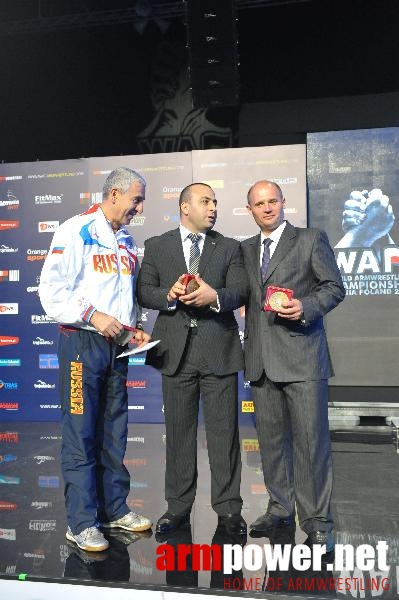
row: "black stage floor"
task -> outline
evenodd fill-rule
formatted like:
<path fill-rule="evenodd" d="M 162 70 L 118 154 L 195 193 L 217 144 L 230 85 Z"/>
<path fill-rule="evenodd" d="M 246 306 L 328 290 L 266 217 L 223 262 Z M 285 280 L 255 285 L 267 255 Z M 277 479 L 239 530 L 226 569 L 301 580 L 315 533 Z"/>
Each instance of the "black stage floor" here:
<path fill-rule="evenodd" d="M 59 466 L 60 428 L 58 423 L 0 423 L 0 585 L 13 579 L 97 585 L 102 581 L 111 586 L 192 593 L 230 594 L 234 588 L 236 596 L 293 595 L 319 596 L 333 598 L 349 597 L 354 598 L 397 597 L 399 582 L 399 458 L 395 435 L 373 433 L 331 432 L 333 452 L 334 478 L 333 509 L 336 543 L 352 545 L 358 560 L 357 566 L 344 565 L 328 571 L 324 560 L 320 569 L 300 571 L 291 564 L 288 570 L 273 569 L 265 563 L 264 546 L 271 544 L 268 538 L 228 539 L 217 527 L 217 518 L 210 505 L 210 479 L 204 430 L 200 425 L 198 439 L 198 491 L 189 526 L 181 528 L 177 535 L 158 540 L 152 531 L 142 534 L 114 533 L 110 536 L 110 549 L 99 555 L 82 552 L 67 542 L 61 475 Z M 132 478 L 129 500 L 130 507 L 151 517 L 155 523 L 166 507 L 163 497 L 164 471 L 164 426 L 157 424 L 130 424 L 126 462 Z M 219 570 L 196 569 L 189 559 L 185 570 L 159 570 L 156 552 L 162 542 L 177 548 L 177 544 L 246 544 L 245 548 L 251 545 L 251 556 L 259 561 L 259 555 L 254 545 L 259 546 L 263 560 L 251 570 L 249 550 L 244 567 L 227 574 Z M 241 427 L 243 471 L 242 476 L 243 515 L 248 524 L 264 511 L 267 504 L 267 493 L 263 482 L 255 430 L 251 427 Z M 371 569 L 359 567 L 364 544 L 375 550 L 380 540 L 387 542 L 387 571 L 382 560 Z M 296 544 L 301 544 L 307 536 L 297 527 L 294 533 Z M 289 539 L 274 539 L 274 544 L 295 541 Z"/>

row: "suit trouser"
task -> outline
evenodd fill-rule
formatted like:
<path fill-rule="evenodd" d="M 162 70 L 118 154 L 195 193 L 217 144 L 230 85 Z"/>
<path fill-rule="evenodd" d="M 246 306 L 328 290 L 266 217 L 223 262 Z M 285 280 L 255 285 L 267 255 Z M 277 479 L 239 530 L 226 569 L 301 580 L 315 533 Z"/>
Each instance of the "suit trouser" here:
<path fill-rule="evenodd" d="M 265 483 L 270 496 L 268 512 L 283 517 L 294 515 L 296 506 L 301 527 L 307 533 L 314 530 L 330 531 L 333 525 L 330 509 L 333 476 L 330 437 L 328 421 L 328 380 L 286 383 L 274 383 L 265 376 L 259 381 L 252 385 L 252 391 L 256 417 L 256 425 L 259 441 Z"/>
<path fill-rule="evenodd" d="M 201 395 L 203 407 L 209 461 L 211 473 L 211 501 L 213 509 L 220 515 L 231 513 L 236 514 L 241 512 L 242 500 L 240 494 L 241 472 L 241 460 L 238 429 L 238 411 L 237 406 L 238 378 L 237 373 L 221 376 L 214 375 L 208 365 L 206 359 L 206 350 L 200 347 L 199 336 L 196 330 L 189 332 L 187 343 L 179 370 L 174 376 L 162 376 L 166 435 L 166 453 L 165 496 L 170 511 L 176 514 L 186 513 L 190 511 L 195 498 L 197 483 L 197 435 L 199 400 Z"/>
<path fill-rule="evenodd" d="M 130 475 L 123 463 L 126 448 L 128 415 L 126 382 L 128 361 L 126 357 L 117 360 L 116 355 L 121 352 L 121 347 L 107 340 L 99 334 L 85 330 L 61 329 L 58 353 L 60 373 L 60 384 L 62 419 L 62 437 L 61 464 L 64 481 L 64 492 L 68 524 L 75 535 L 88 527 L 99 525 L 98 521 L 114 520 L 130 512 L 125 502 L 130 490 Z"/>

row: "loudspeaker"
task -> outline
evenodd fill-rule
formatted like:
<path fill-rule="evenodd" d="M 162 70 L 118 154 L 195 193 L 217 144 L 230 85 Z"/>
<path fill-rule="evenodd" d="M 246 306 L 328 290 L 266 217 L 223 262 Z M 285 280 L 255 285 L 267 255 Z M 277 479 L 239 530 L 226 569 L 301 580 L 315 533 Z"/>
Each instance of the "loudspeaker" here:
<path fill-rule="evenodd" d="M 187 0 L 186 5 L 187 43 L 189 54 L 189 67 L 193 104 L 194 108 L 221 106 L 236 106 L 239 102 L 238 44 L 234 0 Z"/>

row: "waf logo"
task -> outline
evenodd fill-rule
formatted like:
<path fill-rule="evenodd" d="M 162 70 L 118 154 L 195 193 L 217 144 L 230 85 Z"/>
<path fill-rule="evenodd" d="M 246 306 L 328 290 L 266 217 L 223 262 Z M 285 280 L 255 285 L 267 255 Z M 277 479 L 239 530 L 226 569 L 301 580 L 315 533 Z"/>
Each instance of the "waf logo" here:
<path fill-rule="evenodd" d="M 8 220 L 0 220 L 0 231 L 14 229 L 16 229 L 20 227 L 20 221 L 18 220 L 14 221 Z"/>
<path fill-rule="evenodd" d="M 18 344 L 20 340 L 21 339 L 17 336 L 14 336 L 0 335 L 0 346 L 13 345 Z"/>

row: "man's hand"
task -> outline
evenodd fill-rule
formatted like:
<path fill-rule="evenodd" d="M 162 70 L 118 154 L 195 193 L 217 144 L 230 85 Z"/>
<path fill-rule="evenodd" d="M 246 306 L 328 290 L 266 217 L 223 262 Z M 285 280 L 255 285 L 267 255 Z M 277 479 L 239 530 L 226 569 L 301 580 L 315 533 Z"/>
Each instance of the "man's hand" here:
<path fill-rule="evenodd" d="M 296 321 L 300 320 L 303 313 L 303 307 L 302 302 L 298 299 L 293 298 L 282 303 L 280 310 L 277 314 L 278 316 L 292 321 Z"/>
<path fill-rule="evenodd" d="M 134 343 L 136 343 L 138 347 L 140 347 L 146 344 L 151 340 L 151 336 L 149 334 L 142 330 L 137 330 L 131 341 Z"/>
<path fill-rule="evenodd" d="M 186 290 L 184 285 L 183 284 L 184 279 L 185 275 L 183 273 L 173 285 L 169 291 L 167 295 L 167 299 L 168 303 L 171 303 L 177 301 L 181 296 L 185 294 Z"/>
<path fill-rule="evenodd" d="M 395 219 L 391 205 L 388 196 L 384 195 L 381 189 L 376 188 L 370 191 L 366 190 L 361 191 L 352 191 L 349 198 L 345 201 L 343 213 L 342 228 L 345 234 L 335 247 L 337 248 L 362 247 L 370 247 L 375 242 L 389 233 L 393 226 Z"/>
<path fill-rule="evenodd" d="M 351 229 L 360 225 L 366 217 L 366 213 L 365 210 L 367 205 L 366 190 L 361 191 L 353 190 L 350 195 L 349 198 L 345 201 L 342 216 L 342 228 L 345 233 Z"/>
<path fill-rule="evenodd" d="M 108 339 L 111 339 L 121 334 L 124 330 L 123 325 L 115 318 L 105 313 L 96 310 L 93 314 L 90 320 L 90 324 L 98 331 Z"/>
<path fill-rule="evenodd" d="M 197 274 L 195 277 L 195 279 L 199 285 L 198 289 L 191 293 L 186 295 L 180 296 L 179 299 L 181 302 L 188 306 L 198 307 L 202 307 L 210 305 L 216 305 L 217 301 L 217 291 L 210 286 Z"/>

